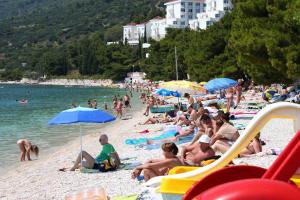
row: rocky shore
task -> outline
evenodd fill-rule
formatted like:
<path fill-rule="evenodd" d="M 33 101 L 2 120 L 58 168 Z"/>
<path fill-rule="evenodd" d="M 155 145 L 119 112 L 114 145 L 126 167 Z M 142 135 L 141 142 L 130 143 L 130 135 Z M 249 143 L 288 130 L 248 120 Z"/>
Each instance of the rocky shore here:
<path fill-rule="evenodd" d="M 39 80 L 35 80 L 24 78 L 22 80 L 18 81 L 0 81 L 0 84 L 29 84 L 48 85 L 54 85 L 73 86 L 77 86 L 96 87 L 110 87 L 114 86 L 113 83 L 113 81 L 109 79 L 98 80 L 82 79 L 59 79 Z"/>

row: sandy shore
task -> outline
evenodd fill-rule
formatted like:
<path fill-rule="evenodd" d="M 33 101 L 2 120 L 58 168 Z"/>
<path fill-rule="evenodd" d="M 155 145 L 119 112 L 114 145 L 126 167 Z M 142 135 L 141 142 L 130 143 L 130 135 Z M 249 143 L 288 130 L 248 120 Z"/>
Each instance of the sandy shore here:
<path fill-rule="evenodd" d="M 135 180 L 130 179 L 131 170 L 120 170 L 113 172 L 88 174 L 76 172 L 59 172 L 58 169 L 62 167 L 70 167 L 72 163 L 79 152 L 79 138 L 74 141 L 68 143 L 45 158 L 30 162 L 22 163 L 22 165 L 0 176 L 0 199 L 57 199 L 63 199 L 69 193 L 93 187 L 102 186 L 108 193 L 110 197 L 121 195 L 125 195 L 137 193 L 141 189 L 141 185 Z M 124 144 L 125 139 L 129 138 L 148 137 L 160 134 L 157 132 L 151 132 L 146 135 L 140 135 L 132 130 L 151 128 L 163 128 L 165 125 L 150 125 L 142 126 L 137 124 L 145 119 L 141 111 L 132 114 L 132 119 L 126 120 L 119 120 L 91 134 L 84 136 L 83 141 L 85 150 L 95 156 L 99 153 L 101 147 L 98 141 L 99 133 L 108 133 L 110 141 L 115 147 L 122 158 L 129 157 L 134 158 L 133 161 L 138 161 L 143 162 L 147 159 L 161 157 L 160 150 L 137 150 L 130 146 Z M 261 138 L 267 143 L 262 149 L 267 149 L 277 147 L 284 148 L 287 143 L 293 136 L 292 121 L 279 119 L 275 119 L 268 123 L 261 133 Z M 262 157 L 256 157 L 240 159 L 236 161 L 265 167 L 269 166 L 277 156 L 266 156 Z M 239 121 L 239 123 L 248 123 L 248 121 Z"/>

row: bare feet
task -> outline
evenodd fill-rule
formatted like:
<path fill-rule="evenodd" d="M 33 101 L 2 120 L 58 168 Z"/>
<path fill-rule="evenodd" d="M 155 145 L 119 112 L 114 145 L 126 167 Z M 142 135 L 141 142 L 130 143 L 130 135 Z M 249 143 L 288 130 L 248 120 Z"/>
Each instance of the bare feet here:
<path fill-rule="evenodd" d="M 68 169 L 65 167 L 58 169 L 58 171 L 64 172 Z"/>

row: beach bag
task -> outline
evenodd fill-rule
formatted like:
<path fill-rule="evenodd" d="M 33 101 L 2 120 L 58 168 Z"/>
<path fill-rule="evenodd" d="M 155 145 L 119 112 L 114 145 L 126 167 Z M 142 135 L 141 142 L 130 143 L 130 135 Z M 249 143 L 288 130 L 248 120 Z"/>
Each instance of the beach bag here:
<path fill-rule="evenodd" d="M 109 158 L 109 159 L 102 161 L 99 165 L 99 171 L 104 172 L 113 171 L 117 169 L 117 167 L 112 158 Z"/>

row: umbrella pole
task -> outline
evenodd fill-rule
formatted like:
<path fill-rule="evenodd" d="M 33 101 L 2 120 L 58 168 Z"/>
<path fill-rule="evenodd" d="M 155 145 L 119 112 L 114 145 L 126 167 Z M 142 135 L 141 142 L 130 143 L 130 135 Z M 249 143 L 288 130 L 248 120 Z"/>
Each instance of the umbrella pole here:
<path fill-rule="evenodd" d="M 82 157 L 83 159 L 82 152 L 82 131 L 81 124 L 79 125 L 80 127 L 80 148 L 81 160 L 80 165 L 82 170 Z"/>

